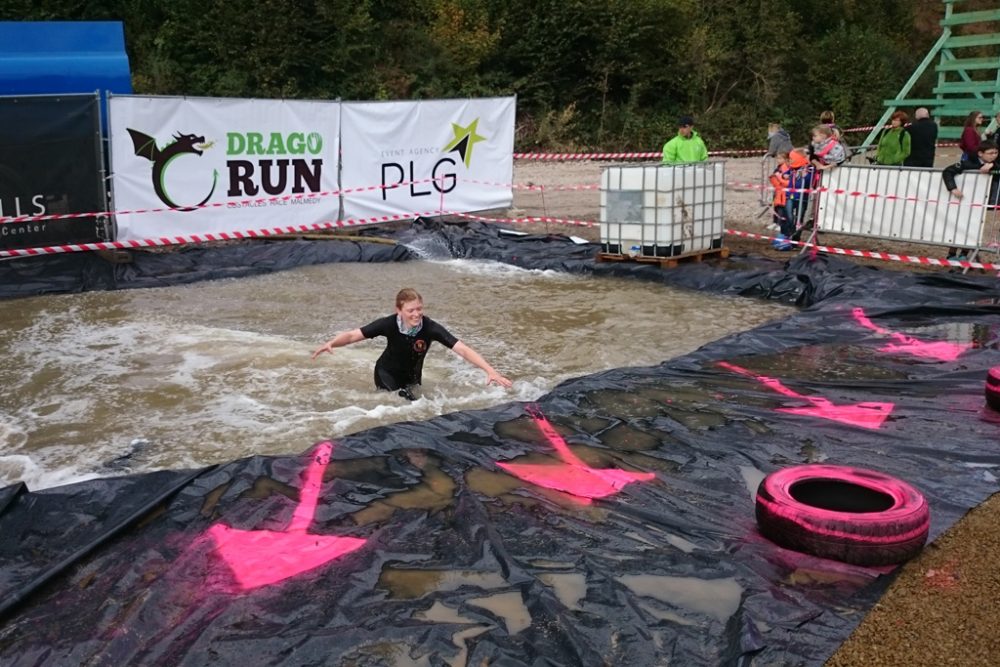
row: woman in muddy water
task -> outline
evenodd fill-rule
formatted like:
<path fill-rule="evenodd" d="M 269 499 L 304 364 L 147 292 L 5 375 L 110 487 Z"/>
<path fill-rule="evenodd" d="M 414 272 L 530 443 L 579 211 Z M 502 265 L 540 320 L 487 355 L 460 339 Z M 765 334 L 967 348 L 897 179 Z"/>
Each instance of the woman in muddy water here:
<path fill-rule="evenodd" d="M 413 389 L 421 383 L 423 361 L 430 344 L 436 340 L 487 374 L 486 385 L 495 384 L 508 388 L 512 386 L 512 381 L 500 374 L 474 349 L 460 341 L 443 326 L 423 314 L 423 297 L 414 289 L 406 288 L 399 291 L 395 298 L 396 313 L 376 320 L 363 327 L 339 333 L 313 352 L 313 360 L 326 351 L 332 353 L 333 349 L 378 336 L 384 336 L 387 340 L 387 346 L 375 364 L 374 379 L 377 388 L 396 392 L 409 400 L 415 400 Z"/>

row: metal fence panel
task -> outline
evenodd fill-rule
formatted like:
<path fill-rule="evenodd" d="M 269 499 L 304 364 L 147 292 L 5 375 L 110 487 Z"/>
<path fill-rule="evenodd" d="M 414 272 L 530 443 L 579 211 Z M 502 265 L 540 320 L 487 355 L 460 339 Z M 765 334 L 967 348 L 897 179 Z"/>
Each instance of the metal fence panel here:
<path fill-rule="evenodd" d="M 918 168 L 869 166 L 849 164 L 829 171 L 824 174 L 818 214 L 819 227 L 825 231 L 890 240 L 949 246 L 979 247 L 983 238 L 986 207 L 991 175 L 974 172 L 961 173 L 956 182 L 965 195 L 959 202 L 945 188 L 940 170 Z"/>

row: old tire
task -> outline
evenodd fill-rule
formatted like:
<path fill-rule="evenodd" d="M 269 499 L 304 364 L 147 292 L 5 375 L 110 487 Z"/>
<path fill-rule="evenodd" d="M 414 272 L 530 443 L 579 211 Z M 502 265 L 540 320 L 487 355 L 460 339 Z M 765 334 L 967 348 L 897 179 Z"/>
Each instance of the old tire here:
<path fill-rule="evenodd" d="M 757 489 L 756 516 L 760 532 L 775 543 L 787 548 L 858 565 L 886 565 L 902 562 L 916 555 L 924 545 L 929 531 L 929 508 L 923 495 L 907 483 L 876 471 L 833 465 L 802 465 L 783 469 L 766 476 Z"/>
<path fill-rule="evenodd" d="M 985 395 L 987 404 L 994 410 L 1000 412 L 1000 365 L 990 369 L 987 376 L 985 388 Z"/>

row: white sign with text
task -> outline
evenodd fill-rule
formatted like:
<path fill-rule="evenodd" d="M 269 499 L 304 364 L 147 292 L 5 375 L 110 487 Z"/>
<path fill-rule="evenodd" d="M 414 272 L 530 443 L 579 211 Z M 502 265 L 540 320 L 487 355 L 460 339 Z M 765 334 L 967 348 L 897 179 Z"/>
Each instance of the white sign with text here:
<path fill-rule="evenodd" d="M 497 98 L 391 102 L 344 102 L 342 110 L 342 180 L 345 219 L 366 223 L 374 219 L 446 212 L 467 212 L 510 207 L 512 200 L 514 128 L 516 97 Z"/>
<path fill-rule="evenodd" d="M 338 180 L 340 102 L 127 96 L 112 96 L 109 101 L 109 116 L 113 196 L 115 211 L 161 210 L 116 215 L 118 240 L 187 237 L 209 233 L 272 230 L 337 221 L 339 205 Z"/>

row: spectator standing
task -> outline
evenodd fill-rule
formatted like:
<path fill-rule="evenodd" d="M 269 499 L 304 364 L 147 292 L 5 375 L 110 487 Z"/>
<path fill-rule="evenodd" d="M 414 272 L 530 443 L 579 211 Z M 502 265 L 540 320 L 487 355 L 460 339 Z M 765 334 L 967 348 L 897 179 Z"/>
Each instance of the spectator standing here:
<path fill-rule="evenodd" d="M 884 131 L 878 145 L 876 156 L 876 163 L 880 165 L 893 166 L 903 166 L 905 159 L 911 154 L 911 138 L 909 133 L 905 130 L 904 125 L 909 121 L 906 113 L 902 111 L 895 111 L 890 117 L 890 128 Z"/>
<path fill-rule="evenodd" d="M 979 127 L 980 127 L 984 119 L 982 112 L 978 111 L 973 111 L 967 117 L 964 123 L 964 128 L 959 141 L 959 147 L 962 152 L 961 160 L 972 159 L 976 157 L 977 151 L 981 140 Z"/>
<path fill-rule="evenodd" d="M 678 121 L 678 134 L 663 145 L 662 164 L 681 164 L 705 161 L 708 157 L 707 148 L 700 136 L 693 128 L 693 119 L 689 116 L 682 116 Z"/>
<path fill-rule="evenodd" d="M 793 145 L 789 133 L 778 123 L 770 123 L 768 127 L 768 148 L 767 157 L 778 157 L 783 153 L 790 153 L 793 149 Z"/>
<path fill-rule="evenodd" d="M 911 148 L 910 153 L 904 161 L 904 166 L 921 167 L 933 167 L 938 133 L 938 125 L 930 117 L 927 109 L 923 107 L 916 109 L 914 122 L 906 129 L 911 139 Z"/>

